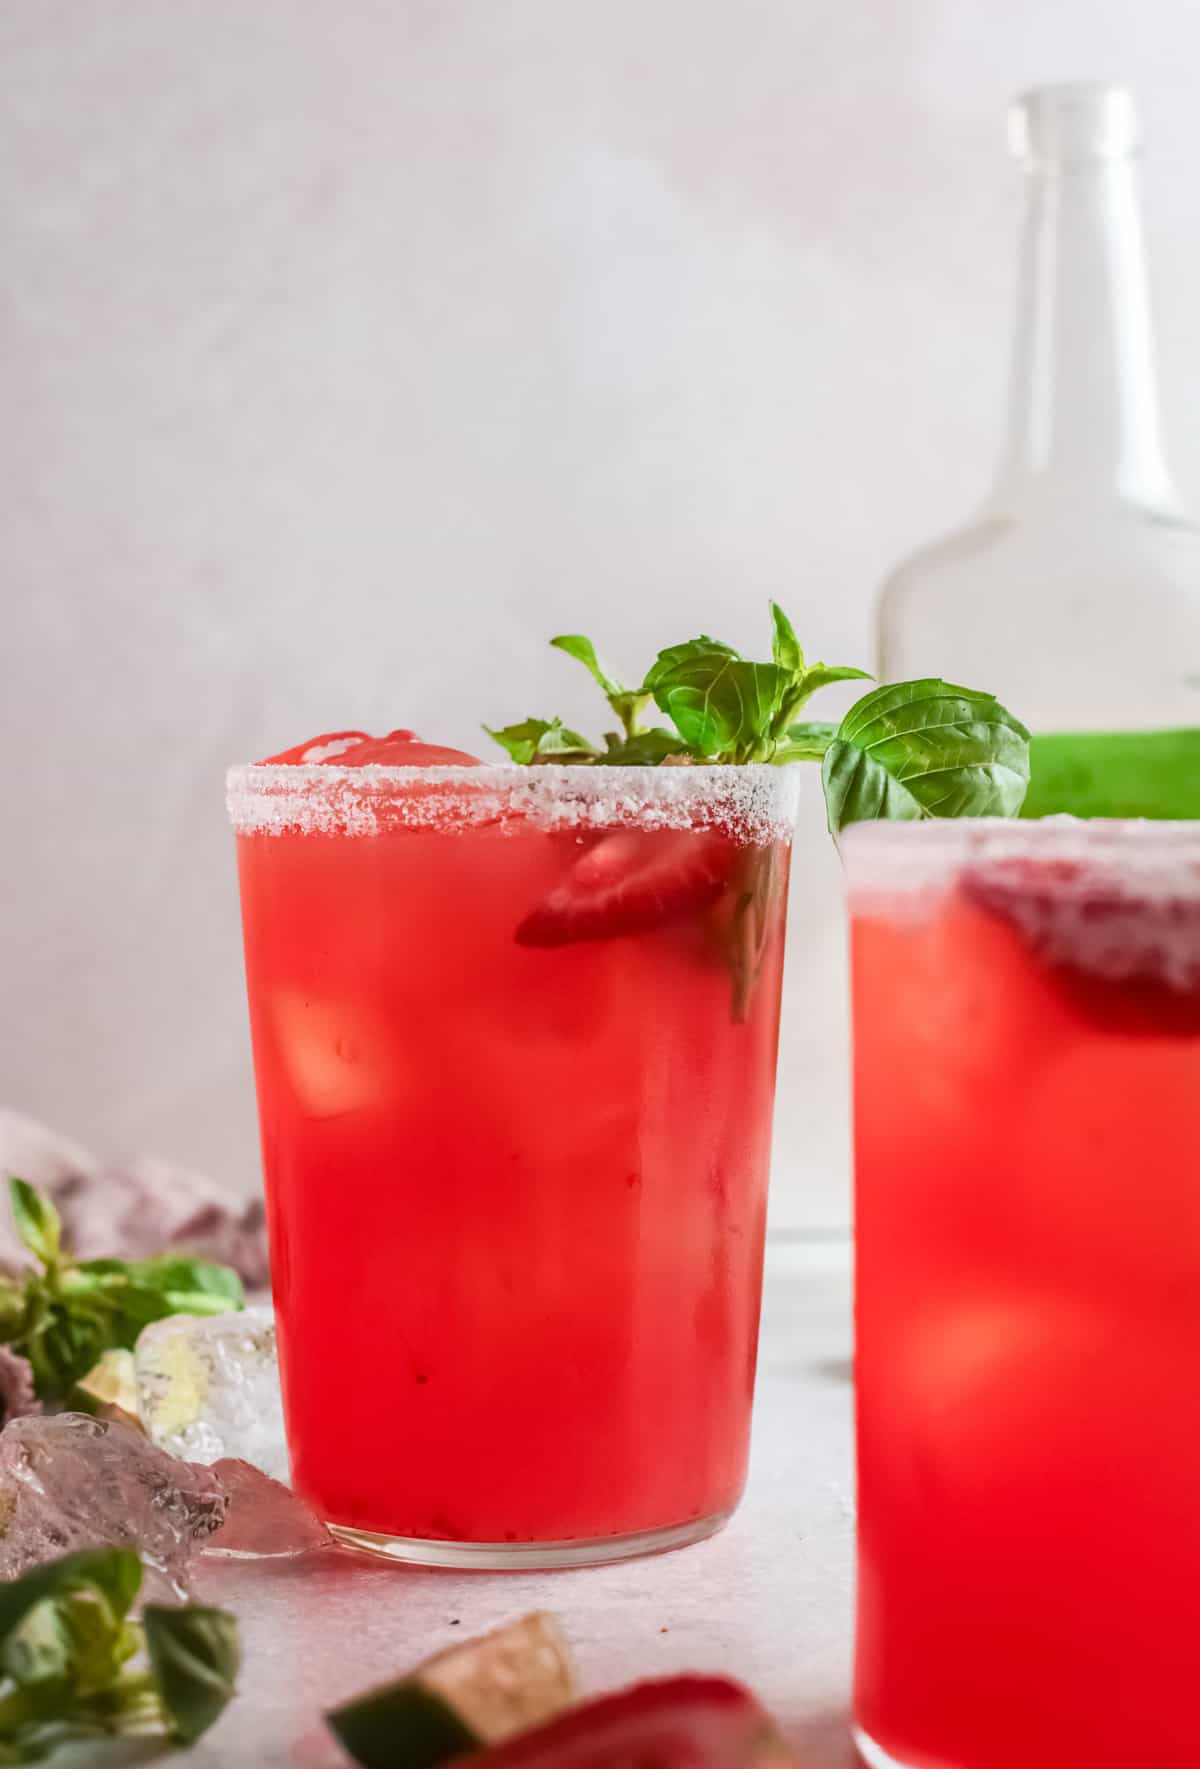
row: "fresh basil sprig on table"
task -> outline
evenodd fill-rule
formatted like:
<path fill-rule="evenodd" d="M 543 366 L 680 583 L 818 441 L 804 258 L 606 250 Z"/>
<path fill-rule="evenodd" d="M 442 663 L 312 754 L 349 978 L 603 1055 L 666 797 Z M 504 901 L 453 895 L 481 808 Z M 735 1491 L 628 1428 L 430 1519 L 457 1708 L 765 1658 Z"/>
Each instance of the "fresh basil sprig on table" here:
<path fill-rule="evenodd" d="M 76 1261 L 63 1251 L 60 1218 L 51 1200 L 20 1178 L 9 1179 L 10 1203 L 19 1238 L 38 1263 L 36 1271 L 0 1279 L 0 1339 L 31 1364 L 37 1396 L 50 1404 L 70 1401 L 74 1387 L 92 1370 L 107 1350 L 132 1349 L 144 1325 L 173 1314 L 217 1314 L 243 1307 L 242 1282 L 230 1268 L 178 1253 L 140 1260 L 98 1259 Z"/>
<path fill-rule="evenodd" d="M 177 1744 L 190 1745 L 213 1724 L 234 1693 L 239 1663 L 238 1624 L 227 1612 L 199 1604 L 176 1607 L 147 1605 L 139 1622 L 129 1615 L 141 1586 L 142 1568 L 136 1552 L 126 1549 L 96 1549 L 73 1553 L 0 1585 L 0 1766 L 40 1762 L 65 1743 L 114 1735 L 162 1733 Z"/>
<path fill-rule="evenodd" d="M 1019 810 L 1029 779 L 1029 731 L 991 695 L 931 678 L 877 687 L 858 701 L 839 724 L 805 721 L 799 717 L 813 693 L 839 681 L 871 679 L 855 667 L 808 663 L 787 614 L 772 601 L 772 661 L 755 663 L 708 635 L 662 649 L 637 688 L 624 687 L 600 662 L 593 642 L 582 634 L 560 636 L 550 643 L 582 662 L 602 690 L 622 729 L 606 733 L 602 745 L 564 726 L 560 719 L 531 719 L 496 731 L 485 727 L 518 763 L 658 765 L 669 760 L 731 764 L 820 761 L 830 830 L 834 836 L 853 821 L 972 815 L 1012 816 Z M 667 726 L 643 724 L 652 705 L 671 722 Z"/>

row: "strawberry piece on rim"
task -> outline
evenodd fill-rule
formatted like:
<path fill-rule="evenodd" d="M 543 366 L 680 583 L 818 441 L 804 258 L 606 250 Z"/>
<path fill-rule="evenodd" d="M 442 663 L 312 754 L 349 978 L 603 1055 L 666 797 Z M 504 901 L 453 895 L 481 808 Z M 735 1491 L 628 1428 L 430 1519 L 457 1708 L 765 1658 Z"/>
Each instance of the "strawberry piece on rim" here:
<path fill-rule="evenodd" d="M 426 766 L 479 766 L 478 758 L 449 747 L 424 744 L 411 729 L 397 729 L 380 738 L 355 730 L 323 734 L 267 759 L 269 765 L 304 765 L 325 764 L 343 767 L 357 767 L 378 764 L 419 767 Z"/>
<path fill-rule="evenodd" d="M 548 947 L 642 932 L 708 906 L 719 896 L 737 855 L 736 845 L 725 835 L 709 830 L 660 831 L 619 831 L 609 834 L 585 852 L 521 922 L 514 935 L 518 945 Z"/>

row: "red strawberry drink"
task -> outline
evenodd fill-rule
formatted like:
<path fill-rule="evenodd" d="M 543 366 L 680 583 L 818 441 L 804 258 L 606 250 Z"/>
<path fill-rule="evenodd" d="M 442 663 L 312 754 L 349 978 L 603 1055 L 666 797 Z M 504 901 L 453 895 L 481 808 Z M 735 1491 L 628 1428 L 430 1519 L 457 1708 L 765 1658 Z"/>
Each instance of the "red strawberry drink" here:
<path fill-rule="evenodd" d="M 1193 1695 L 1200 1668 L 1200 1418 L 1194 1398 L 1200 1354 L 1200 825 L 1049 822 L 862 825 L 845 836 L 853 930 L 857 1172 L 857 1342 L 860 1568 L 856 1709 L 868 1762 L 942 1769 L 1193 1769 L 1200 1759 Z"/>
<path fill-rule="evenodd" d="M 794 786 L 792 770 L 763 767 L 486 767 L 398 732 L 384 741 L 344 732 L 230 775 L 230 809 L 237 829 L 249 992 L 289 1440 L 296 1486 L 345 1537 L 406 1559 L 462 1565 L 572 1564 L 679 1544 L 713 1531 L 735 1506 L 745 1477 L 755 1359 Z"/>

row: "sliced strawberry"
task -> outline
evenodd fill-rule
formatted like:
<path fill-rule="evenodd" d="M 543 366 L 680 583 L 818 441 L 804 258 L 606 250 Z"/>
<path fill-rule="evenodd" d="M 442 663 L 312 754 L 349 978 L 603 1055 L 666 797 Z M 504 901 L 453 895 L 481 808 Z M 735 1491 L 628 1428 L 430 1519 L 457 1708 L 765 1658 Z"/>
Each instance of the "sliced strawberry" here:
<path fill-rule="evenodd" d="M 342 767 L 356 767 L 374 764 L 387 764 L 399 766 L 480 766 L 478 759 L 464 752 L 446 747 L 423 744 L 411 730 L 398 729 L 381 738 L 374 738 L 362 731 L 348 731 L 324 734 L 267 759 L 272 764 L 330 764 Z"/>
<path fill-rule="evenodd" d="M 964 873 L 960 886 L 970 901 L 1009 922 L 1039 959 L 1070 985 L 1074 998 L 1091 1013 L 1125 1029 L 1195 1034 L 1200 1028 L 1200 875 L 1181 866 L 1169 889 L 1152 888 L 1110 866 L 1024 856 L 977 865 Z"/>
<path fill-rule="evenodd" d="M 541 1726 L 509 1739 L 489 1751 L 456 1760 L 461 1769 L 467 1764 L 485 1769 L 799 1769 L 798 1761 L 782 1744 L 771 1720 L 751 1693 L 735 1682 L 718 1676 L 683 1675 L 646 1682 L 571 1708 Z"/>
<path fill-rule="evenodd" d="M 382 738 L 368 739 L 361 745 L 336 759 L 341 766 L 363 766 L 377 764 L 412 767 L 481 766 L 478 758 L 457 749 L 423 743 L 412 731 L 396 730 Z"/>
<path fill-rule="evenodd" d="M 356 729 L 322 734 L 284 751 L 266 758 L 263 765 L 307 765 L 316 762 L 337 760 L 347 750 L 361 743 L 370 741 L 369 735 Z"/>
<path fill-rule="evenodd" d="M 521 945 L 547 947 L 644 931 L 710 905 L 718 897 L 738 854 L 731 839 L 715 831 L 621 831 L 608 834 L 582 854 L 517 928 L 515 938 Z"/>

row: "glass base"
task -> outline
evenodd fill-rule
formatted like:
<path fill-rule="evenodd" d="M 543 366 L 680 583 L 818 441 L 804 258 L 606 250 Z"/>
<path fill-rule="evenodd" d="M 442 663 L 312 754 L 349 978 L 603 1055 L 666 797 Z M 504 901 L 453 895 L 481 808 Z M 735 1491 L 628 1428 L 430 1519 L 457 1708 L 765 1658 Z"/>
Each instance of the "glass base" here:
<path fill-rule="evenodd" d="M 853 1725 L 852 1730 L 853 1741 L 859 1756 L 869 1769 L 956 1769 L 955 1765 L 926 1758 L 919 1761 L 896 1758 L 883 1749 L 861 1726 Z"/>
<path fill-rule="evenodd" d="M 429 1567 L 471 1571 L 512 1571 L 565 1569 L 608 1564 L 685 1547 L 715 1534 L 725 1523 L 731 1513 L 725 1512 L 674 1526 L 610 1537 L 560 1540 L 540 1543 L 510 1542 L 479 1543 L 392 1536 L 331 1523 L 327 1526 L 338 1544 L 385 1560 Z"/>

